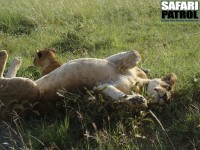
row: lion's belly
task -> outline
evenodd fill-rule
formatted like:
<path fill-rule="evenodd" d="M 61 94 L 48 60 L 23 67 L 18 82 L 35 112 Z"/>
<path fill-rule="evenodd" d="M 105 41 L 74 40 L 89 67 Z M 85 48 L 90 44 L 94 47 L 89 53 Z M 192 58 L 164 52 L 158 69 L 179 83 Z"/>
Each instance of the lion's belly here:
<path fill-rule="evenodd" d="M 117 83 L 121 84 L 121 81 L 124 80 L 126 81 L 123 86 L 122 90 L 130 87 L 126 83 L 129 84 L 126 78 L 122 76 L 118 70 L 116 65 L 105 60 L 97 59 L 83 59 L 81 60 L 72 61 L 70 62 L 65 64 L 48 75 L 43 77 L 40 79 L 36 81 L 36 82 L 42 93 L 46 93 L 43 95 L 56 95 L 56 91 L 59 89 L 64 89 L 69 90 L 86 87 L 87 88 L 92 88 L 97 85 L 107 83 L 112 84 Z"/>

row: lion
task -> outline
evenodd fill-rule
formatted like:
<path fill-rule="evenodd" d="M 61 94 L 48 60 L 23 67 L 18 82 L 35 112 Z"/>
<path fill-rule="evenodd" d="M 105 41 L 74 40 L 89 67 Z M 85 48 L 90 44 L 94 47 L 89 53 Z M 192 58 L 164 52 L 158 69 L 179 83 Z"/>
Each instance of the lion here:
<path fill-rule="evenodd" d="M 41 70 L 41 72 L 42 76 L 43 76 L 51 72 L 62 65 L 60 61 L 58 61 L 58 59 L 56 57 L 55 53 L 55 49 L 49 48 L 47 49 L 45 49 L 41 51 L 37 51 L 37 55 L 35 57 L 34 62 L 33 62 L 35 66 L 38 66 Z"/>
<path fill-rule="evenodd" d="M 7 61 L 8 55 L 6 51 L 5 50 L 1 50 L 3 51 L 0 51 L 0 95 L 0 119 L 7 120 L 9 119 L 9 114 L 12 112 L 9 112 L 9 106 L 17 101 L 17 102 L 21 102 L 25 101 L 30 102 L 34 102 L 34 101 L 39 99 L 40 95 L 40 92 L 38 87 L 34 81 L 30 79 L 26 78 L 19 77 L 15 77 L 18 70 L 21 64 L 21 59 L 17 58 L 14 59 L 9 67 L 7 72 L 4 78 L 4 72 Z"/>
<path fill-rule="evenodd" d="M 20 101 L 37 102 L 41 102 L 41 110 L 47 107 L 48 104 L 62 99 L 58 93 L 62 93 L 62 89 L 69 91 L 76 89 L 80 89 L 85 87 L 100 92 L 105 96 L 116 102 L 123 102 L 128 104 L 132 108 L 147 108 L 147 101 L 141 93 L 144 89 L 148 95 L 152 95 L 156 104 L 162 105 L 171 99 L 171 94 L 173 90 L 173 87 L 177 80 L 177 76 L 174 74 L 170 74 L 163 78 L 149 79 L 143 70 L 139 69 L 136 65 L 140 62 L 141 58 L 140 54 L 137 51 L 133 50 L 132 51 L 124 52 L 114 55 L 104 59 L 90 58 L 82 58 L 73 60 L 66 63 L 35 81 L 27 78 L 10 76 L 12 78 L 4 78 L 3 74 L 8 55 L 6 51 L 0 51 L 0 89 L 0 100 L 6 102 L 4 103 L 9 103 L 10 100 L 16 99 Z M 14 75 L 12 72 L 16 72 L 19 68 L 18 63 L 14 63 L 17 65 L 11 65 L 10 72 Z M 133 87 L 137 90 L 133 92 Z"/>
<path fill-rule="evenodd" d="M 21 64 L 21 61 L 17 58 L 13 61 L 6 75 L 5 79 L 3 75 L 4 74 L 5 66 L 7 62 L 8 55 L 6 51 L 5 50 L 1 50 L 3 51 L 0 51 L 0 76 L 0 100 L 6 102 L 4 103 L 8 103 L 10 102 L 6 100 L 13 99 L 22 101 L 24 100 L 33 101 L 39 98 L 40 96 L 40 92 L 38 87 L 34 81 L 28 78 L 16 77 L 15 78 L 17 71 L 18 70 Z"/>
<path fill-rule="evenodd" d="M 37 52 L 33 62 L 33 64 L 41 69 L 41 72 L 42 76 L 43 76 L 51 72 L 61 66 L 62 64 L 56 57 L 55 53 L 55 49 L 53 48 L 47 48 L 49 49 L 45 49 L 40 51 L 37 50 Z M 143 69 L 142 67 L 142 69 L 147 75 L 150 71 L 147 69 Z M 129 62 L 125 62 L 128 64 L 129 64 Z M 122 60 L 121 62 L 123 62 Z"/>
<path fill-rule="evenodd" d="M 104 59 L 90 58 L 83 58 L 70 61 L 64 64 L 52 72 L 35 81 L 39 88 L 41 93 L 41 99 L 47 101 L 60 99 L 57 93 L 61 90 L 59 89 L 64 89 L 68 91 L 75 89 L 79 89 L 85 87 L 96 91 L 100 91 L 104 95 L 111 98 L 112 100 L 121 101 L 128 103 L 132 107 L 147 107 L 147 101 L 140 93 L 145 87 L 147 94 L 154 97 L 154 102 L 163 105 L 167 101 L 171 100 L 172 86 L 176 83 L 177 77 L 174 73 L 170 74 L 163 78 L 148 79 L 144 71 L 135 66 L 142 60 L 140 55 L 137 51 L 133 50 L 128 52 L 123 52 L 109 57 Z M 133 93 L 132 89 L 135 85 L 137 92 Z"/>

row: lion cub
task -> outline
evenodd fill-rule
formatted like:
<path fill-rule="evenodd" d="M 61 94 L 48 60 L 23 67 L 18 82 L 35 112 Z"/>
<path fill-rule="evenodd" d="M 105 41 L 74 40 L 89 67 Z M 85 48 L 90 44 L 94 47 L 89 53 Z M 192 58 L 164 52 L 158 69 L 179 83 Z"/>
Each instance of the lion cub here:
<path fill-rule="evenodd" d="M 42 76 L 43 76 L 50 73 L 51 72 L 62 65 L 60 61 L 56 58 L 55 51 L 55 49 L 47 48 L 49 49 L 45 49 L 41 51 L 37 51 L 37 53 L 35 57 L 34 62 L 33 62 L 35 66 L 40 67 Z"/>

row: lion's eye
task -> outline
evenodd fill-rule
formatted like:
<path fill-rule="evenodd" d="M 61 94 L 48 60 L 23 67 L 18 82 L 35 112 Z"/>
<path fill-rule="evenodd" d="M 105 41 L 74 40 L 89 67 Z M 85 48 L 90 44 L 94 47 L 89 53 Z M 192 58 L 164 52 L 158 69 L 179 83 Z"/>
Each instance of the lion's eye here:
<path fill-rule="evenodd" d="M 171 91 L 172 89 L 173 88 L 169 85 L 167 88 L 167 91 Z"/>
<path fill-rule="evenodd" d="M 166 101 L 167 99 L 167 94 L 165 93 L 163 97 Z"/>
<path fill-rule="evenodd" d="M 166 101 L 169 99 L 168 95 L 166 94 L 168 93 L 165 93 L 162 98 Z"/>
<path fill-rule="evenodd" d="M 166 84 L 161 84 L 162 87 L 168 91 L 171 91 L 172 89 L 172 87 L 170 85 Z"/>

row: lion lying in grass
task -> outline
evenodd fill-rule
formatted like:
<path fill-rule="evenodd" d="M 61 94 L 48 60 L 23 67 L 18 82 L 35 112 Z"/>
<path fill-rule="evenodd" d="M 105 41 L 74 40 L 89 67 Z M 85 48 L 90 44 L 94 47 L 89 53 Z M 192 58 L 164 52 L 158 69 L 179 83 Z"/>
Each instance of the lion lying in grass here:
<path fill-rule="evenodd" d="M 52 72 L 46 75 L 35 81 L 25 78 L 18 77 L 4 78 L 3 73 L 7 59 L 7 55 L 6 51 L 1 51 L 0 56 L 1 66 L 0 71 L 1 76 L 0 80 L 1 90 L 0 99 L 3 101 L 9 101 L 9 99 L 17 99 L 21 101 L 26 100 L 30 101 L 51 102 L 58 100 L 62 98 L 57 94 L 60 90 L 64 89 L 68 91 L 79 88 L 85 87 L 89 89 L 93 89 L 100 92 L 104 95 L 111 98 L 113 100 L 121 102 L 125 102 L 131 106 L 132 108 L 136 107 L 140 107 L 147 108 L 147 100 L 141 95 L 139 94 L 144 88 L 148 94 L 154 96 L 154 101 L 161 105 L 166 101 L 170 100 L 171 97 L 172 87 L 175 83 L 177 79 L 176 74 L 171 74 L 161 79 L 148 79 L 145 73 L 140 69 L 136 67 L 141 58 L 137 51 L 132 51 L 120 53 L 112 56 L 105 59 L 89 58 L 77 59 L 64 64 Z M 137 92 L 135 93 L 131 92 L 134 86 Z M 10 69 L 12 73 L 12 71 L 16 71 L 15 67 Z"/>
<path fill-rule="evenodd" d="M 171 74 L 161 79 L 148 79 L 145 73 L 140 68 L 135 67 L 141 58 L 139 53 L 135 51 L 130 51 L 128 52 L 123 52 L 109 57 L 105 59 L 87 58 L 74 60 L 67 63 L 63 65 L 51 73 L 37 80 L 36 83 L 39 87 L 42 95 L 42 99 L 47 99 L 45 100 L 53 99 L 57 99 L 58 95 L 55 94 L 58 89 L 63 89 L 70 90 L 85 87 L 96 90 L 101 91 L 105 95 L 109 97 L 114 100 L 123 100 L 132 106 L 136 106 L 140 107 L 140 101 L 143 107 L 145 107 L 146 101 L 144 97 L 131 91 L 133 86 L 137 86 L 136 87 L 138 93 L 146 86 L 146 90 L 149 95 L 153 95 L 155 98 L 155 102 L 162 104 L 170 99 L 172 90 L 172 87 L 175 83 L 177 79 L 176 75 Z M 49 58 L 38 56 L 44 53 L 41 51 L 37 53 L 35 60 L 38 62 L 42 63 L 43 60 L 47 61 Z M 45 83 L 44 81 L 50 81 Z"/>

